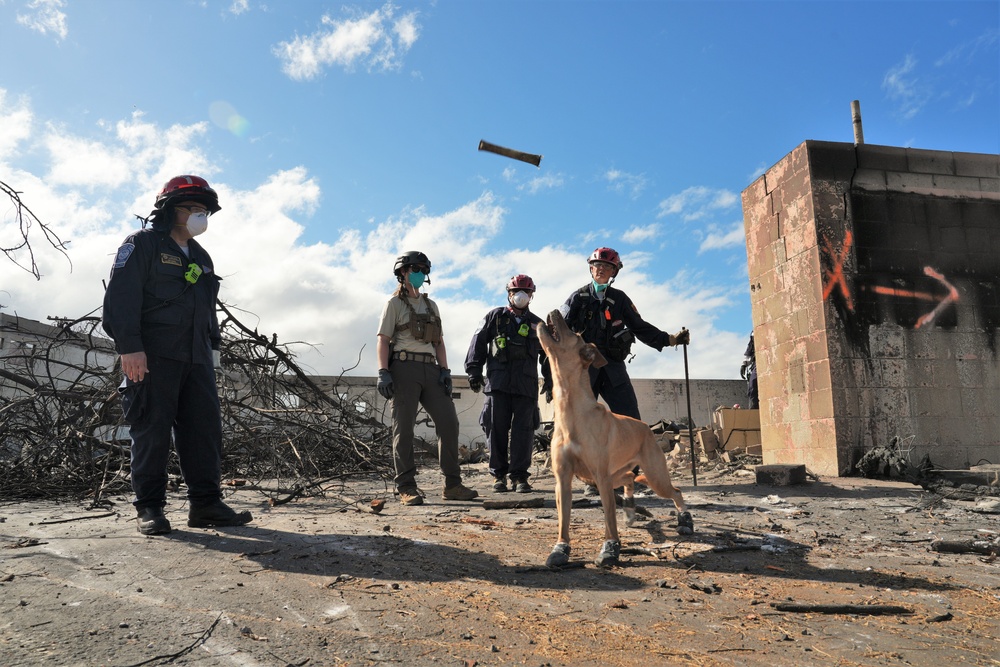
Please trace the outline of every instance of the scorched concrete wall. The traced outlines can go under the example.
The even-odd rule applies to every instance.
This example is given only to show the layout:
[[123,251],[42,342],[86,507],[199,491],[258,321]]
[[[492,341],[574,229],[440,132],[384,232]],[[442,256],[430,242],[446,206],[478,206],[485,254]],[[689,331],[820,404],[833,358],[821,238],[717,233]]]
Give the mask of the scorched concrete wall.
[[752,310],[758,367],[764,463],[804,463],[818,474],[848,474],[866,450],[891,443],[908,450],[914,464],[926,453],[935,464],[963,468],[983,460],[1000,462],[1000,364],[997,347],[1000,318],[1000,156],[807,141],[793,151],[742,192]]

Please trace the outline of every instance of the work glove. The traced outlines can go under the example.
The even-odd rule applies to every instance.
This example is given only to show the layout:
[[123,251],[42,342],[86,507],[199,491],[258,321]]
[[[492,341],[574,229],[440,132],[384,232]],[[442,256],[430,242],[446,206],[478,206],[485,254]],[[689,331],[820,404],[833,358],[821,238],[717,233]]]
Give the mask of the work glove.
[[744,361],[741,366],[740,368],[740,372],[741,378],[745,380],[746,378],[746,374],[748,365],[748,361]]
[[393,390],[393,379],[388,369],[379,369],[379,372],[377,388],[380,395],[387,400],[392,399],[394,391]]
[[453,384],[450,369],[445,368],[441,368],[439,378],[439,382],[444,389],[445,393],[450,396],[452,394]]
[[469,381],[470,389],[475,393],[479,393],[482,389],[484,385],[484,377],[479,374],[469,375]]
[[545,398],[547,403],[551,403],[553,399],[553,382],[551,378],[544,378],[541,390]]
[[690,344],[690,332],[686,328],[682,328],[681,331],[674,335],[669,335],[669,346],[686,345]]

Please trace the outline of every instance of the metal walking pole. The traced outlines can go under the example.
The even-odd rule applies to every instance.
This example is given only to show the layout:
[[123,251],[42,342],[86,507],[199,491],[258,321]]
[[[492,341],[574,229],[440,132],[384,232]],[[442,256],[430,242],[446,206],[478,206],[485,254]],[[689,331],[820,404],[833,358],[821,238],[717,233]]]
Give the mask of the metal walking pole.
[[691,468],[693,480],[693,486],[697,486],[695,445],[693,435],[693,425],[691,409],[691,400],[687,349],[688,345],[685,342],[683,345],[685,384],[687,399],[687,410],[689,433],[691,464]]

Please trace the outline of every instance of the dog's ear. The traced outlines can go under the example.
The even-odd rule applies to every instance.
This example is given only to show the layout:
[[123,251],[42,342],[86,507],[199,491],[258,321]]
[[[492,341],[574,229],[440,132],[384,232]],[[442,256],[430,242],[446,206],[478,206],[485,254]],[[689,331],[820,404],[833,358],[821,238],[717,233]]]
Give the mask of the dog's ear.
[[588,342],[581,350],[580,354],[585,364],[585,366],[592,365],[596,368],[600,368],[604,366],[608,363],[605,357],[602,355],[594,344]]

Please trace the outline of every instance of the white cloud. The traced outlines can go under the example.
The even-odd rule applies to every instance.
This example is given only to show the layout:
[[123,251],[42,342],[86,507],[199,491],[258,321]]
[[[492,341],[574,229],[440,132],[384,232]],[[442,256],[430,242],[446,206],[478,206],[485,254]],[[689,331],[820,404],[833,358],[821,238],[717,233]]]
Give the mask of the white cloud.
[[653,240],[659,235],[661,228],[660,224],[652,224],[644,226],[634,226],[629,229],[623,234],[622,238],[626,243],[637,244]]
[[401,58],[413,45],[419,37],[420,27],[416,19],[417,13],[411,12],[393,21],[396,7],[388,2],[381,8],[357,18],[337,20],[325,14],[321,20],[323,28],[303,37],[298,35],[290,41],[279,43],[272,51],[282,62],[282,70],[290,77],[296,80],[308,80],[317,78],[325,67],[339,65],[349,70],[359,64],[366,66],[369,71],[398,69],[401,65]]
[[563,174],[554,173],[531,178],[525,183],[517,187],[519,190],[526,191],[530,194],[537,194],[541,191],[555,189],[563,186],[565,182]]
[[68,28],[66,14],[60,9],[65,6],[64,0],[31,0],[26,6],[30,13],[17,14],[16,19],[18,23],[43,35],[53,34],[59,42],[68,36]]
[[25,100],[19,100],[13,108],[8,108],[6,101],[8,92],[0,87],[0,166],[17,149],[19,144],[30,135],[33,119],[32,114]]
[[660,202],[657,218],[661,218],[671,215],[680,215],[683,221],[689,221],[701,219],[714,212],[727,210],[736,206],[739,202],[739,195],[728,190],[713,189],[703,186],[689,187],[680,193],[669,197]]
[[882,88],[888,98],[898,104],[898,111],[904,120],[911,119],[919,113],[927,102],[930,96],[925,87],[913,73],[917,65],[917,59],[911,54],[907,54],[902,62],[889,69],[883,79]]
[[[148,215],[157,191],[168,178],[179,173],[203,174],[219,193],[222,210],[212,217],[203,241],[223,279],[221,295],[244,323],[295,347],[299,362],[307,371],[324,374],[375,374],[375,334],[381,309],[396,285],[391,269],[397,255],[410,248],[426,251],[433,263],[429,293],[442,307],[450,364],[459,375],[470,336],[487,310],[504,303],[504,285],[511,275],[528,272],[539,286],[532,308],[541,315],[559,306],[572,292],[590,280],[586,263],[593,239],[583,241],[587,246],[510,247],[502,232],[507,211],[490,191],[439,213],[418,207],[379,217],[364,225],[343,228],[325,242],[304,242],[303,237],[323,199],[323,190],[304,165],[275,172],[258,184],[243,189],[232,187],[201,148],[207,123],[159,127],[137,113],[123,121],[99,123],[107,131],[96,139],[82,139],[53,124],[22,122],[9,157],[16,162],[29,146],[44,146],[40,173],[5,166],[5,173],[39,217],[68,242],[71,263],[36,236],[34,246],[43,278],[39,281],[7,260],[0,261],[0,305],[3,311],[42,321],[51,316],[75,317],[99,310],[114,253],[126,235],[138,227],[134,214]],[[712,332],[713,309],[729,305],[734,296],[719,288],[697,287],[699,281],[682,275],[665,282],[652,279],[648,271],[658,260],[654,254],[630,253],[616,285],[627,291],[647,320],[673,333],[683,325],[702,337],[691,353],[700,377],[732,375],[709,348],[727,335]],[[637,345],[630,371],[634,377],[681,377],[681,356]],[[97,188],[82,178],[78,151],[94,157],[101,182]],[[16,113],[30,117],[31,109],[23,103]],[[0,120],[13,113],[0,106]]]
[[229,12],[233,14],[238,16],[248,11],[249,9],[249,0],[233,0],[229,8]]
[[610,191],[621,193],[627,193],[633,199],[637,199],[641,194],[647,185],[647,181],[643,174],[637,175],[611,168],[604,173],[603,178],[608,182]]
[[745,234],[743,220],[734,223],[727,229],[719,229],[718,226],[712,226],[700,245],[699,250],[699,254],[709,250],[716,250],[744,246],[746,237]]

